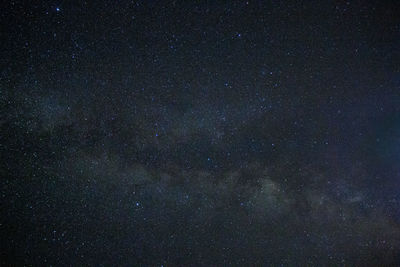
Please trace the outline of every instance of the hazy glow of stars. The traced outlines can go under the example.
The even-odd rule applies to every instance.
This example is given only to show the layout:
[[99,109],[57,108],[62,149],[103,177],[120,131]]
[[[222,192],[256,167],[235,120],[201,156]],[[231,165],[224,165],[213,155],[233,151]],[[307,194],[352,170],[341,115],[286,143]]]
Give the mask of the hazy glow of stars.
[[6,49],[0,51],[4,69],[1,73],[2,106],[1,165],[2,210],[3,248],[0,265],[66,265],[191,266],[290,266],[299,263],[312,266],[395,266],[400,260],[398,238],[400,234],[398,175],[400,108],[397,53],[400,19],[395,1],[318,2],[296,1],[289,3],[274,1],[98,1],[94,2],[4,1],[2,33]]

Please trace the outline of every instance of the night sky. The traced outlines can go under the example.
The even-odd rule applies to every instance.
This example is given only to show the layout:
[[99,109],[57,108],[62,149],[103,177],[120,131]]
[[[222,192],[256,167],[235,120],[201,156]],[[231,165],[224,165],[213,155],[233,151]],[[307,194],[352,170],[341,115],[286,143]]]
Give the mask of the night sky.
[[207,0],[75,1],[3,1],[1,10],[0,137],[1,265],[68,266],[304,266],[372,266],[377,265],[396,266],[400,261],[400,1],[213,1]]

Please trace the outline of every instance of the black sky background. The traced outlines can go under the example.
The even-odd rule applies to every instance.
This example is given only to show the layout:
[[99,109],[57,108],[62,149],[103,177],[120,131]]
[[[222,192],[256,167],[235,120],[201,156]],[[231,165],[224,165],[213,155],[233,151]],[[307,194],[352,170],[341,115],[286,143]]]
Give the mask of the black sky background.
[[0,140],[1,162],[1,265],[79,265],[216,266],[377,265],[396,266],[400,261],[400,51],[400,4],[394,1],[43,1],[6,1],[1,8],[1,65],[0,88],[1,101]]

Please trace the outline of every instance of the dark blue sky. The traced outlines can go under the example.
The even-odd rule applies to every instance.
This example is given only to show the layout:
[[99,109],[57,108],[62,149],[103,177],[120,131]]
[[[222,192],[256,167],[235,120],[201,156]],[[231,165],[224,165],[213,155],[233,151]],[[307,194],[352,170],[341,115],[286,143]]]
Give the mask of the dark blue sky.
[[394,1],[34,1],[9,1],[3,4],[1,15],[1,121],[0,149],[1,155],[1,265],[102,265],[191,266],[349,265],[353,266],[394,265],[399,262],[400,241],[400,49],[400,4]]

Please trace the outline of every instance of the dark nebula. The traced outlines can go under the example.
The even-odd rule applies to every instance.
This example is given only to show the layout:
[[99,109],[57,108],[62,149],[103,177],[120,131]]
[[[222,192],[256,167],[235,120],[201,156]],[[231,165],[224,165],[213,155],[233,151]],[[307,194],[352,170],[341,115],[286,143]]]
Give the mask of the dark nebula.
[[182,1],[70,1],[3,1],[1,11],[0,136],[1,266],[368,266],[399,266],[400,257],[400,1],[208,1],[204,0]]

